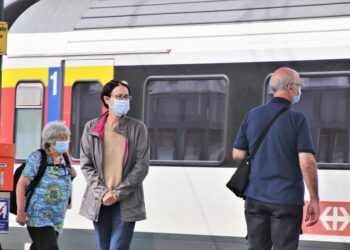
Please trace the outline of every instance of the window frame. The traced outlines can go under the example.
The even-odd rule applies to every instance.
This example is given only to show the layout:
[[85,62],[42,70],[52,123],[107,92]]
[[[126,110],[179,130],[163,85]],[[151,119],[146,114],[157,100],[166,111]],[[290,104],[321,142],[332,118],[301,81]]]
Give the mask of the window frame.
[[[81,80],[75,80],[72,85],[71,90],[71,96],[70,115],[70,124],[71,138],[70,147],[71,147],[73,141],[72,130],[73,126],[72,125],[73,107],[74,92],[73,90],[75,85],[79,83],[92,83],[92,82],[100,84],[102,91],[103,86],[104,86],[100,80],[96,79],[86,80],[88,79],[83,79]],[[79,162],[80,160],[80,158],[75,158],[72,153],[70,148],[69,147],[70,157],[71,157],[73,161],[75,161]],[[101,111],[100,115],[102,115],[103,106],[102,102],[101,104]],[[80,142],[81,138],[80,136],[79,141]],[[100,100],[99,98],[100,103],[101,102]],[[100,95],[101,91],[99,94]],[[85,122],[84,125],[86,124]],[[95,118],[97,118],[96,116]],[[80,143],[78,144],[80,145]]]
[[[16,84],[14,94],[14,117],[13,138],[13,143],[16,144],[16,136],[17,120],[16,118],[18,109],[40,109],[41,111],[41,123],[40,125],[41,127],[39,135],[40,135],[40,145],[39,147],[41,148],[42,139],[41,136],[41,132],[43,128],[44,120],[46,109],[45,101],[46,103],[45,94],[45,90],[46,92],[45,86],[42,80],[38,79],[34,79],[30,80],[28,79],[24,79],[26,80],[19,80]],[[17,90],[20,84],[36,84],[41,86],[41,106],[29,105],[31,106],[22,106],[18,107],[17,102]],[[21,159],[16,157],[16,151],[14,157],[17,162],[25,162],[27,158]],[[29,152],[31,152],[38,149],[34,149]]]
[[[322,72],[299,72],[300,78],[307,77],[325,77],[348,76],[350,79],[350,71],[326,71]],[[318,167],[319,169],[338,170],[350,170],[350,162],[348,163],[335,163],[329,162],[331,163],[325,162],[317,162]],[[266,104],[267,98],[268,92],[267,94],[269,81],[272,75],[272,73],[271,73],[266,76],[266,77],[264,81],[263,96],[262,101],[263,99],[263,104]],[[350,85],[349,87],[349,92],[350,90]],[[317,152],[317,147],[316,150]]]
[[203,75],[170,75],[158,76],[154,75],[146,78],[143,85],[144,87],[144,91],[142,105],[143,106],[142,113],[142,119],[144,123],[148,126],[146,122],[147,99],[147,84],[151,81],[156,81],[186,80],[213,80],[217,79],[226,81],[225,106],[224,118],[223,125],[224,123],[223,132],[223,154],[221,158],[217,161],[183,160],[150,160],[150,164],[154,166],[165,166],[169,167],[173,166],[192,167],[214,167],[221,166],[225,161],[227,156],[228,130],[228,114],[230,86],[230,82],[228,76],[223,74],[207,74]]

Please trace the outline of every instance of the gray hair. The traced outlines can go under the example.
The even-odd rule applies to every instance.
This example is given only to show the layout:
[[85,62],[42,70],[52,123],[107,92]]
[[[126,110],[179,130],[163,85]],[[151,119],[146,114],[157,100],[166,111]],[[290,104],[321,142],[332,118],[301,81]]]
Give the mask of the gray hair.
[[61,136],[70,137],[71,133],[67,126],[61,121],[54,121],[47,123],[42,132],[42,148],[45,149],[47,148],[53,143]]
[[270,79],[270,86],[272,90],[274,93],[279,90],[283,90],[287,89],[288,84],[291,83],[295,83],[295,77],[299,75],[295,70],[289,68],[283,67],[284,68],[279,68],[279,69],[275,71]]

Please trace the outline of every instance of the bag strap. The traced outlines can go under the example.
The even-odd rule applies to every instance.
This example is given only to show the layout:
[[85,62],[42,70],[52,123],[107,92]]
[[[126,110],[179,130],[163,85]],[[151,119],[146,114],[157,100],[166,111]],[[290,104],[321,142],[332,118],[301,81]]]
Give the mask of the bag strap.
[[64,153],[62,154],[65,162],[66,163],[66,167],[70,169],[71,169],[71,163],[69,157],[66,153]]
[[[71,166],[71,164],[70,159],[68,155],[66,154],[68,153],[63,153],[63,157],[66,164],[66,167],[69,169],[73,168]],[[71,178],[72,182],[73,181],[75,177],[76,176],[72,177]]]
[[25,193],[26,198],[25,211],[27,211],[28,205],[31,198],[34,192],[33,192],[36,187],[39,183],[44,174],[47,167],[47,157],[46,152],[42,149],[37,150],[39,151],[41,155],[41,159],[39,169],[37,174],[32,181],[29,186]]
[[276,114],[270,122],[265,128],[261,134],[258,138],[257,142],[254,145],[251,154],[250,153],[249,157],[251,160],[255,155],[258,149],[268,132],[271,127],[277,118],[283,113],[289,109],[289,107],[284,107]]
[[36,150],[39,151],[41,155],[41,159],[39,169],[37,174],[31,182],[28,188],[25,193],[26,195],[33,190],[34,190],[39,183],[44,174],[47,167],[47,157],[46,152],[42,149]]

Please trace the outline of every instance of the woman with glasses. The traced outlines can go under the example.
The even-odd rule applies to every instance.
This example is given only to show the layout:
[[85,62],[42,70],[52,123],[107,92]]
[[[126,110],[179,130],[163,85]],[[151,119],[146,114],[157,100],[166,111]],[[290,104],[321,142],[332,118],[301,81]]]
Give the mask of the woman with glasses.
[[80,214],[93,221],[96,235],[98,250],[128,250],[130,245],[136,221],[144,220],[146,216],[142,183],[148,172],[150,154],[149,149],[149,139],[146,126],[143,122],[126,116],[130,107],[130,90],[127,81],[112,80],[103,87],[101,94],[101,100],[107,111],[101,117],[93,119],[86,124],[81,140],[80,160],[81,170],[85,177],[87,185],[80,210]]
[[[30,248],[32,250],[54,250],[59,249],[57,241],[58,235],[62,232],[65,215],[71,195],[72,189],[72,179],[76,176],[76,172],[70,165],[68,157],[64,155],[68,148],[70,135],[70,132],[63,122],[55,121],[47,124],[42,132],[42,149],[31,153],[27,159],[26,164],[21,176],[18,181],[16,190],[17,196],[17,214],[16,221],[22,226],[26,224],[31,238],[33,242]],[[31,183],[38,174],[41,162],[46,159],[45,171],[40,181],[34,189],[28,204],[25,204],[25,190]]]

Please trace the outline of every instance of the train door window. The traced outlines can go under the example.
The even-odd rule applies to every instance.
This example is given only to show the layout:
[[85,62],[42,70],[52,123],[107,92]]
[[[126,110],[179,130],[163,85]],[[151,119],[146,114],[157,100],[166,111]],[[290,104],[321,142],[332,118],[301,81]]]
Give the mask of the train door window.
[[101,82],[95,81],[78,81],[73,85],[72,92],[72,99],[71,122],[71,140],[70,151],[72,158],[78,160],[80,157],[80,139],[82,135],[86,122],[92,119],[101,115],[102,109],[102,104],[100,100],[100,95],[102,88]]
[[225,134],[226,128],[225,123],[227,116],[227,97],[228,81],[224,76],[192,77],[154,77],[148,78],[146,82],[145,103],[145,121],[149,129],[151,145],[151,162],[156,163],[174,165],[186,162],[191,165],[203,164],[214,165],[219,164],[224,159],[225,149]]
[[[317,162],[321,165],[327,165],[324,167],[338,166],[350,163],[350,75],[336,75],[335,74],[322,76],[318,75],[301,75],[302,81],[304,85],[300,101],[292,107],[302,112],[307,116],[312,132],[314,143],[317,151],[316,156]],[[267,93],[267,99],[272,98],[272,93],[268,86]]]
[[33,151],[41,147],[41,135],[43,115],[43,87],[42,83],[36,82],[22,82],[17,85],[16,90],[16,99],[15,122],[14,136],[15,150],[15,158],[18,160],[22,160],[26,159],[29,154]]

